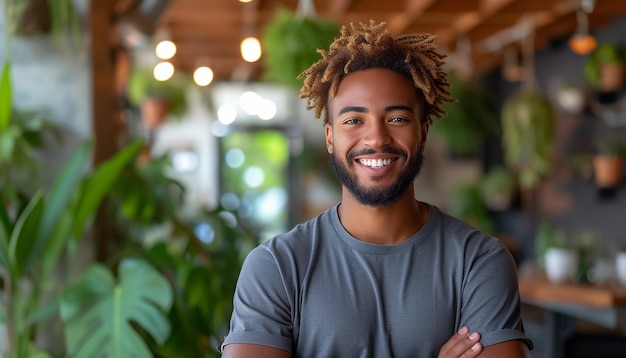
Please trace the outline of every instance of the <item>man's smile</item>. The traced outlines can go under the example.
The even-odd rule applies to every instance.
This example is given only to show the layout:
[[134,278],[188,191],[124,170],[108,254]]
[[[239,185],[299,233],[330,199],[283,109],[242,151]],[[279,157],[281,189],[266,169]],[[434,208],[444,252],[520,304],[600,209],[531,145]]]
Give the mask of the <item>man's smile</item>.
[[371,159],[367,158],[357,159],[357,163],[358,162],[363,165],[372,168],[379,168],[390,165],[390,164],[398,159],[397,157],[395,158],[387,158]]

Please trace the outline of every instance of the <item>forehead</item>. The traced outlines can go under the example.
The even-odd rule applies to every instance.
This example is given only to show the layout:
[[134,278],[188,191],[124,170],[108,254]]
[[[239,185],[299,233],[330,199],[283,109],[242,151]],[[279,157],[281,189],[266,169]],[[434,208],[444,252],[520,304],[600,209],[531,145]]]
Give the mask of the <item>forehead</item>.
[[370,69],[354,72],[346,76],[340,83],[336,94],[331,103],[331,111],[333,114],[341,107],[349,105],[352,106],[357,105],[367,107],[373,107],[379,104],[383,106],[396,105],[402,105],[414,107],[422,107],[423,103],[423,97],[421,93],[408,78],[392,70],[377,68]]

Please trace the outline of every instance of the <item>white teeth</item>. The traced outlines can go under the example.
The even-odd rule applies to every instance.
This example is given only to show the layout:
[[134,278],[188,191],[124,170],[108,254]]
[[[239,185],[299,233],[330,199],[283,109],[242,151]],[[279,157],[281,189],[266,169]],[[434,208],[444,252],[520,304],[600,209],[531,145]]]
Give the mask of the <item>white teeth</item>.
[[373,159],[375,160],[369,159],[362,159],[361,158],[360,163],[366,166],[374,168],[379,168],[390,164],[391,163],[391,159],[386,158],[388,159]]

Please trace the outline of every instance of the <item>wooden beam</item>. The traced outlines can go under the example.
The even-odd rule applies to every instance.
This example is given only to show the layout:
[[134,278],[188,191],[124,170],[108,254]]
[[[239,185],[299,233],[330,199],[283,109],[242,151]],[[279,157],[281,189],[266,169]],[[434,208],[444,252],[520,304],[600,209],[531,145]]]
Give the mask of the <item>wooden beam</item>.
[[494,16],[502,9],[511,4],[515,0],[482,0],[480,7],[477,11],[469,12],[460,17],[457,21],[453,23],[445,30],[438,35],[437,39],[440,44],[446,46],[450,46],[452,41],[461,35],[467,33],[488,19]]
[[333,20],[339,22],[342,20],[353,1],[354,0],[336,0],[331,2],[330,8],[328,10],[328,17]]
[[112,42],[114,1],[108,1],[90,0],[90,29],[92,89],[92,114],[93,134],[95,138],[94,163],[98,163],[111,157],[117,150],[114,139],[116,135],[115,120],[117,113],[117,103],[115,93],[115,79],[112,55]]
[[[90,0],[89,10],[89,18],[91,53],[92,103],[92,115],[93,135],[95,142],[93,157],[94,166],[110,158],[119,150],[118,143],[121,127],[121,119],[116,86],[116,73],[114,63],[114,16],[115,1]],[[98,210],[95,217],[92,234],[94,247],[94,255],[97,261],[105,261],[109,255],[109,249],[111,242],[117,238],[111,220],[105,209],[106,201]]]
[[409,0],[408,5],[405,11],[393,17],[388,24],[388,28],[390,32],[396,35],[402,34],[410,24],[432,5],[435,3],[435,0]]

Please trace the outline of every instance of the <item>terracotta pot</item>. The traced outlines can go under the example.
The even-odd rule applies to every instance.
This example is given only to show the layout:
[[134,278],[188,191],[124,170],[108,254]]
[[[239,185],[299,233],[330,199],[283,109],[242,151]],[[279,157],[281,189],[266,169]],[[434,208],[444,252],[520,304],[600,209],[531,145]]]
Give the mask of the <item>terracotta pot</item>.
[[624,162],[624,158],[617,156],[608,156],[598,155],[593,158],[593,164],[595,180],[596,185],[600,188],[614,188],[620,186],[623,178]]
[[624,81],[624,64],[603,64],[600,69],[600,87],[603,91],[608,92],[618,91],[622,88]]
[[166,101],[156,98],[146,98],[141,105],[141,112],[142,122],[145,129],[149,130],[153,130],[159,126],[164,121],[168,111],[168,104]]

